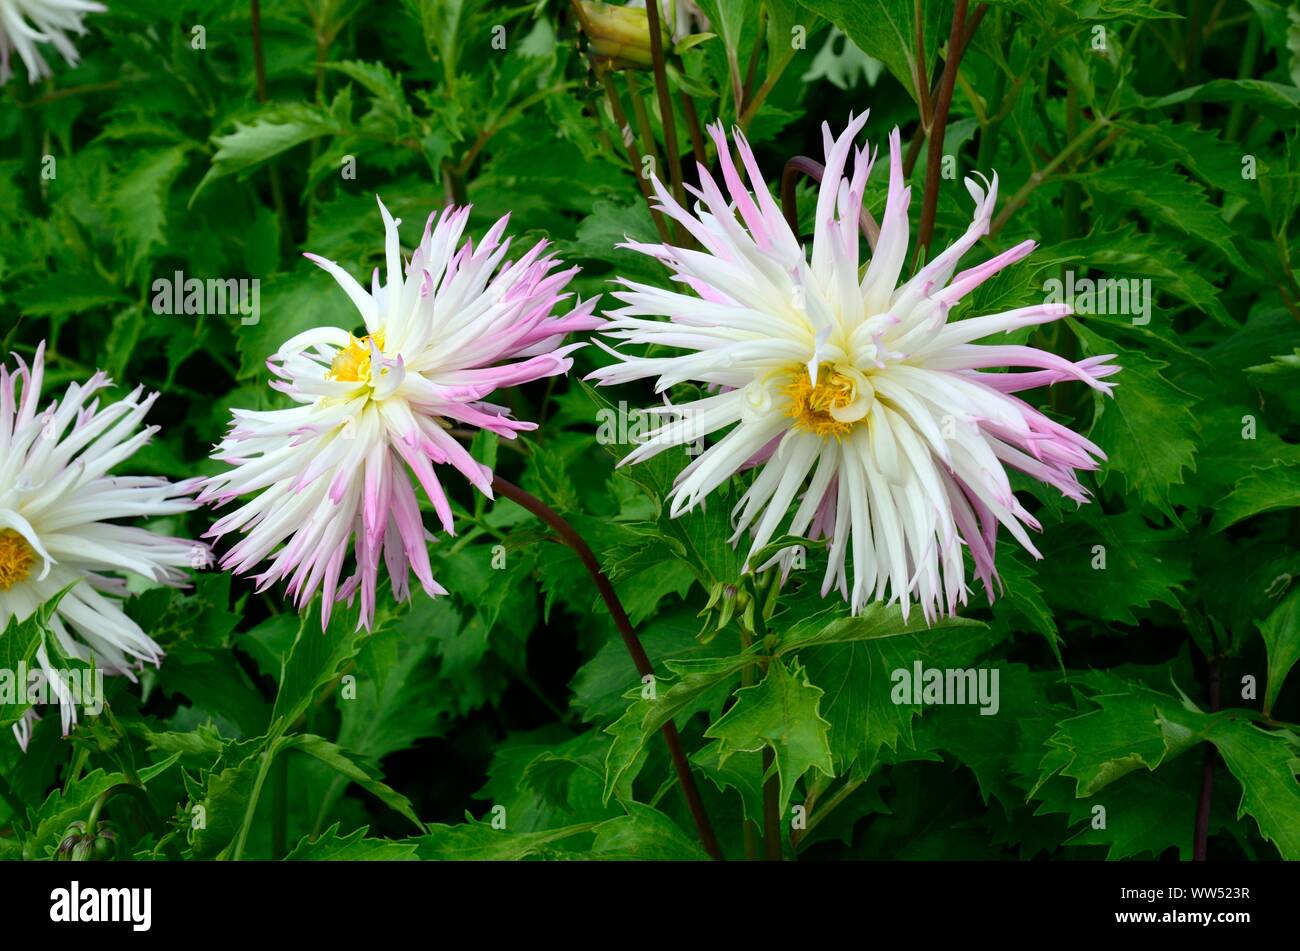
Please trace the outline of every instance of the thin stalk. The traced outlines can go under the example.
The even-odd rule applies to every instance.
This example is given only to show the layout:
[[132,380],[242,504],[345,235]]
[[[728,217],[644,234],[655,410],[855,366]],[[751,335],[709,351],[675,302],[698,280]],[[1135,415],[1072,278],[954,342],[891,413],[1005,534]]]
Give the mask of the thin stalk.
[[[905,177],[909,179],[920,154],[920,147],[930,133],[934,119],[934,107],[931,94],[937,87],[930,84],[929,73],[922,68],[924,58],[923,19],[920,0],[916,0],[914,16],[917,26],[917,57],[918,69],[914,79],[917,85],[920,102],[920,120],[905,155],[903,167]],[[956,52],[950,43],[945,68],[938,81],[941,85],[943,75],[947,73],[947,63],[955,57],[961,59],[988,10],[988,3],[980,3],[967,23]]]
[[[1258,21],[1252,18],[1249,24],[1239,63],[1237,79],[1246,79],[1253,76],[1260,43],[1260,29]],[[1225,126],[1225,138],[1228,142],[1237,140],[1241,130],[1244,111],[1244,102],[1239,100],[1231,105]]]
[[949,40],[949,53],[939,85],[932,124],[927,134],[929,138],[923,207],[918,234],[914,269],[928,252],[933,233],[936,214],[942,161],[943,140],[955,86],[955,80],[964,48],[965,29],[968,0],[956,0]]
[[922,128],[929,129],[932,119],[932,106],[930,97],[929,78],[925,60],[924,27],[924,16],[922,8],[922,0],[914,0],[913,14],[916,25],[916,62],[914,80],[918,94]]
[[[1203,768],[1202,783],[1196,817],[1193,854],[1193,861],[1205,861],[1207,857],[1208,836],[1214,781],[1214,773],[1217,757],[1217,750],[1213,743],[1207,743]],[[1210,662],[1210,704],[1212,713],[1217,713],[1221,706],[1221,680],[1220,661],[1216,658]]]
[[166,824],[158,814],[144,787],[130,783],[119,783],[105,790],[94,802],[86,824],[87,834],[94,835],[97,830],[100,815],[110,799],[119,794],[126,793],[135,799],[141,815],[154,833],[159,837],[158,845],[164,848],[170,860],[181,861],[182,857],[167,831]]
[[[250,0],[251,25],[256,97],[259,103],[267,103],[268,94],[261,24],[261,0]],[[268,164],[268,175],[275,211],[280,224],[281,243],[286,254],[291,254],[293,250],[292,228],[278,166],[272,162]]]
[[[781,838],[780,791],[779,773],[775,768],[775,752],[772,746],[764,746],[762,754],[764,842],[767,861],[783,861],[783,850]],[[764,598],[765,593],[753,576],[749,574],[747,581],[752,599],[752,640],[766,648],[767,632]],[[770,669],[770,657],[764,656],[760,662],[765,673]]]
[[105,82],[81,85],[56,89],[28,102],[18,101],[19,107],[25,109],[45,104],[49,102],[73,96],[98,92],[108,92],[120,89],[127,84],[122,79]]
[[[673,195],[680,206],[686,204],[676,130],[676,121],[666,71],[662,39],[660,31],[660,12],[657,2],[648,2],[646,6],[650,39],[650,46],[653,63],[654,83],[659,105],[665,145]],[[678,224],[676,231],[679,242],[684,241],[684,229]]]
[[[654,676],[654,668],[639,639],[613,587],[588,544],[569,522],[539,499],[496,474],[492,483],[493,493],[510,499],[548,525],[575,553],[591,577],[613,620],[640,676]],[[671,719],[662,728],[679,782],[695,823],[702,845],[712,858],[722,860],[722,854],[692,774],[675,725]]]
[[784,64],[779,71],[768,73],[763,82],[753,96],[746,104],[744,110],[740,113],[737,122],[743,132],[747,130],[755,115],[779,80],[785,69]]
[[[780,199],[784,216],[793,234],[798,238],[799,230],[795,187],[800,174],[806,175],[820,184],[824,174],[824,165],[806,156],[796,156],[787,161],[781,179]],[[860,208],[859,219],[860,229],[874,252],[879,236],[879,226],[865,204]]]
[[863,779],[847,780],[844,785],[830,799],[826,800],[822,808],[814,813],[810,813],[806,827],[802,830],[797,831],[792,837],[792,846],[797,848],[800,843],[823,819],[862,785]]
[[260,0],[250,0],[251,10],[250,9],[256,92],[258,102],[267,102],[267,87],[265,61],[263,50],[261,22],[261,5]]
[[757,69],[765,39],[765,31],[767,16],[767,9],[765,4],[760,7],[757,28],[755,32],[755,38],[748,62],[746,74],[741,92],[742,106],[750,97],[756,77]]
[[279,740],[273,742],[260,755],[260,762],[251,793],[247,803],[239,831],[234,842],[231,857],[236,863],[242,859],[248,836],[264,786],[274,760],[279,753]]
[[631,169],[641,191],[661,239],[665,243],[670,243],[671,237],[662,214],[654,208],[652,195],[647,183],[640,173],[640,164],[630,142],[630,126],[609,69],[598,67],[597,71],[606,93],[606,97],[618,128],[618,136],[624,146]]
[[771,776],[765,779],[763,789],[764,837],[767,861],[779,862],[783,860],[783,853],[781,839],[780,794],[780,777],[773,768],[775,760],[774,749],[770,746],[764,746],[762,757],[762,767],[764,776],[771,772]]
[[690,133],[694,158],[696,162],[702,165],[707,165],[707,153],[698,116],[692,98],[683,91],[679,97]]
[[640,86],[633,73],[629,71],[625,76],[641,143],[643,156],[650,156],[653,160],[652,167],[657,173],[660,166],[660,160],[656,141],[643,98],[640,93]]
[[283,859],[287,853],[288,787],[288,755],[287,751],[278,756],[273,763],[271,777],[272,795],[271,859],[277,861]]
[[[742,809],[742,830],[746,861],[756,861],[758,857],[758,827],[747,818]],[[737,624],[742,652],[748,652],[754,641],[743,624]],[[747,663],[741,672],[741,685],[743,689],[754,685],[754,666]]]
[[1069,142],[1055,158],[1042,168],[1032,173],[1026,182],[1007,203],[991,224],[990,234],[995,235],[999,232],[1013,213],[1025,203],[1029,195],[1047,179],[1098,131],[1110,121],[1105,117],[1099,117]]
[[926,129],[923,123],[918,122],[904,157],[903,168],[904,178],[910,178],[916,162],[919,157],[921,146],[925,140]]

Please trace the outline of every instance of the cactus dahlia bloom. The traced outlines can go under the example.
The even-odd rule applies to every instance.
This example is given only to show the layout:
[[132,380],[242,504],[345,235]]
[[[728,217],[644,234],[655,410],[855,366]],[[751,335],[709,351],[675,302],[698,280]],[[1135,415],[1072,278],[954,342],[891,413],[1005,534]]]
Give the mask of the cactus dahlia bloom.
[[[158,665],[163,651],[122,610],[118,598],[127,594],[125,574],[133,573],[158,583],[177,586],[185,580],[184,568],[203,566],[208,558],[204,545],[108,520],[172,515],[195,508],[192,482],[173,484],[161,478],[113,476],[108,473],[148,441],[159,427],[138,428],[158,394],[143,397],[139,387],[124,399],[101,408],[94,394],[112,385],[106,375],[98,371],[85,384],[71,383],[62,399],[37,412],[44,369],[44,344],[40,345],[30,368],[20,359],[14,372],[0,365],[0,633],[13,619],[21,622],[71,584],[49,620],[48,635],[61,656],[94,663],[103,672],[130,677],[145,661]],[[60,704],[65,735],[76,721],[76,700],[44,641],[36,651],[37,675]],[[13,729],[25,749],[34,714],[31,710]]]
[[[484,401],[494,390],[568,372],[576,344],[560,346],[566,333],[597,328],[604,320],[592,315],[595,301],[579,302],[563,317],[552,315],[577,267],[556,271],[560,263],[539,243],[514,261],[507,261],[506,217],[498,221],[476,247],[471,240],[457,247],[469,218],[469,207],[431,214],[422,239],[404,268],[399,246],[398,223],[379,202],[386,233],[386,279],[375,270],[370,293],[337,264],[310,254],[306,256],[332,275],[359,310],[366,331],[359,337],[338,326],[309,330],[284,343],[267,364],[279,379],[271,385],[289,395],[297,407],[267,412],[233,410],[234,424],[215,455],[232,468],[206,481],[199,499],[221,505],[239,496],[259,493],[243,506],[219,519],[208,534],[218,538],[236,529],[245,535],[225,556],[221,566],[243,574],[267,557],[271,563],[256,577],[260,590],[285,577],[300,609],[319,591],[323,592],[322,623],[327,625],[333,603],[361,592],[360,626],[372,624],[381,556],[398,600],[407,598],[410,570],[430,596],[447,593],[432,577],[425,530],[411,476],[418,482],[446,533],[454,534],[451,509],[434,466],[448,464],[490,498],[492,471],[476,461],[448,430],[456,424],[478,427],[508,439],[537,425],[511,418],[507,408]],[[351,549],[355,571],[341,586],[339,577]]]
[[80,56],[66,34],[85,34],[82,19],[86,13],[104,12],[106,7],[90,0],[0,0],[0,84],[7,82],[11,75],[10,56],[15,50],[25,66],[29,81],[33,83],[53,73],[37,49],[38,44],[47,42],[53,45],[70,65],[77,65]]
[[[1070,379],[1109,393],[1101,379],[1119,369],[1099,357],[1074,363],[1032,347],[975,341],[1067,315],[1066,305],[1044,304],[949,322],[949,311],[980,284],[1033,250],[1029,241],[957,274],[958,260],[988,232],[998,184],[965,182],[977,208],[969,230],[909,279],[900,280],[907,250],[909,189],[904,185],[897,128],[891,135],[889,190],[878,242],[864,271],[859,266],[859,214],[873,158],[852,146],[865,114],[835,140],[824,125],[826,168],[817,201],[811,256],[807,256],[771,196],[745,139],[734,140],[750,181],[742,180],[721,127],[712,128],[726,192],[702,169],[695,211],[684,209],[656,182],[658,204],[696,239],[703,250],[631,242],[625,246],[661,260],[693,294],[625,281],[606,331],[612,339],[674,348],[676,355],[633,356],[605,347],[619,361],[592,374],[606,385],[656,377],[656,392],[692,380],[712,391],[701,399],[652,409],[660,423],[624,461],[637,463],[666,449],[729,430],[682,471],[670,496],[672,516],[689,511],[732,475],[750,466],[759,471],[733,512],[734,545],[749,531],[751,557],[779,532],[829,540],[829,562],[821,594],[836,586],[856,614],[872,599],[900,600],[905,616],[914,595],[928,620],[967,601],[963,544],[992,599],[995,540],[999,524],[1037,558],[1026,529],[1040,526],[1012,493],[1005,468],[1018,469],[1081,502],[1087,498],[1074,470],[1095,468],[1102,451],[1013,394]],[[788,549],[758,568],[778,562],[788,570],[795,550]]]

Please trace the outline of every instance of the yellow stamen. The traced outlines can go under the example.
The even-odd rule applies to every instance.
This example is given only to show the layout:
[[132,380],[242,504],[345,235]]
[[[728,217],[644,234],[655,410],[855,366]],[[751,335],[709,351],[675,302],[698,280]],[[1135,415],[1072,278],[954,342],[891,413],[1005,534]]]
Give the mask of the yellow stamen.
[[35,560],[33,551],[23,537],[13,530],[0,530],[0,591],[7,591],[15,584],[26,579]]
[[359,338],[350,337],[349,345],[337,353],[332,362],[326,378],[335,381],[369,383],[371,375],[371,340],[382,351],[384,344],[383,331]]
[[808,369],[801,365],[791,368],[791,382],[781,387],[781,392],[791,400],[786,410],[787,415],[795,420],[795,427],[823,437],[832,436],[839,439],[852,430],[857,421],[842,421],[833,417],[832,410],[845,408],[857,399],[857,385],[852,377],[840,371],[832,364],[821,364],[818,369],[816,386],[810,381]]

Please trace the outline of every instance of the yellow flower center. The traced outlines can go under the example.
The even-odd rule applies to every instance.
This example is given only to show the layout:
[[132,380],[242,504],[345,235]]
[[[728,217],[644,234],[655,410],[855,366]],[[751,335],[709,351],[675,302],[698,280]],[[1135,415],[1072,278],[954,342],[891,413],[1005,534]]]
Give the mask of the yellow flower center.
[[26,541],[16,532],[10,529],[0,530],[0,591],[7,591],[15,584],[25,579],[29,575],[31,567],[35,560],[35,555]]
[[384,337],[382,331],[359,338],[350,337],[349,345],[337,353],[332,362],[326,378],[334,381],[368,383],[371,377],[371,340],[381,351],[384,346]]
[[838,439],[849,433],[864,416],[873,395],[870,384],[862,373],[851,368],[841,369],[832,364],[821,364],[818,369],[816,384],[811,383],[807,367],[800,365],[791,368],[789,381],[779,391],[791,400],[785,413],[795,421],[795,427],[823,437],[832,436]]

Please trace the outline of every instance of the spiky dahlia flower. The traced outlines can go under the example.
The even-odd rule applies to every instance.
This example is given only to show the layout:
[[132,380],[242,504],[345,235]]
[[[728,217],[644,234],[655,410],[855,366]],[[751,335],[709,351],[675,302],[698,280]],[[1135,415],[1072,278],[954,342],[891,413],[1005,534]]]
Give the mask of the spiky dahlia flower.
[[23,62],[30,82],[34,82],[53,73],[37,48],[40,43],[50,43],[74,67],[79,60],[78,52],[68,37],[68,33],[80,35],[86,32],[81,20],[88,13],[104,12],[107,7],[91,0],[0,0],[0,84],[7,82],[12,72],[10,62],[11,53],[15,51]]
[[[309,330],[285,342],[267,364],[279,379],[271,384],[291,397],[297,407],[267,412],[235,410],[233,426],[215,455],[233,467],[206,481],[200,499],[220,505],[245,494],[260,494],[215,523],[208,535],[218,538],[236,529],[246,534],[223,558],[221,566],[242,574],[269,556],[270,564],[256,577],[260,590],[286,577],[299,609],[321,590],[323,625],[328,623],[332,604],[361,592],[360,626],[371,627],[380,559],[384,558],[395,598],[406,599],[410,570],[430,596],[447,593],[432,577],[425,530],[411,476],[420,484],[444,531],[454,535],[451,509],[434,466],[448,464],[490,498],[492,474],[448,431],[455,423],[481,428],[508,439],[537,425],[511,418],[508,408],[484,401],[494,390],[568,372],[576,344],[561,346],[564,335],[604,323],[592,314],[595,301],[579,302],[563,318],[552,315],[577,268],[561,269],[542,241],[514,261],[506,261],[511,239],[503,239],[508,219],[499,220],[476,247],[471,240],[458,247],[471,208],[449,209],[429,217],[421,242],[403,268],[397,222],[379,202],[385,228],[386,279],[375,270],[370,294],[336,263],[306,255],[333,276],[358,309],[366,331],[360,338],[337,326]],[[351,550],[356,570],[341,586],[340,575]]]
[[[138,427],[159,394],[144,396],[140,387],[123,399],[101,408],[95,394],[112,385],[106,374],[97,371],[85,384],[71,383],[64,396],[37,413],[44,370],[44,343],[40,344],[30,368],[18,357],[15,372],[0,365],[0,632],[13,618],[22,621],[71,584],[49,621],[49,630],[61,654],[131,678],[144,662],[159,664],[162,649],[123,612],[119,599],[128,591],[124,575],[133,573],[161,584],[178,586],[185,581],[185,568],[202,566],[208,557],[205,545],[109,520],[171,515],[195,508],[192,482],[173,484],[162,478],[114,476],[108,473],[150,440],[159,427]],[[45,684],[60,703],[65,735],[76,721],[76,703],[43,643],[35,654]],[[25,749],[34,712],[14,726],[19,742]]]
[[[914,595],[928,619],[967,601],[963,544],[992,599],[995,537],[1000,524],[1035,557],[1040,557],[1024,528],[1040,526],[1012,493],[1005,467],[1021,470],[1082,503],[1087,495],[1074,470],[1095,468],[1102,450],[1012,394],[1069,379],[1109,392],[1100,379],[1118,370],[1101,356],[1076,363],[1028,346],[974,343],[993,334],[1054,320],[1071,312],[1065,305],[1047,303],[948,323],[948,312],[977,286],[1033,250],[1030,240],[956,275],[957,262],[989,229],[998,183],[965,183],[976,204],[974,221],[964,235],[909,279],[900,281],[907,249],[909,188],[903,182],[898,129],[890,135],[890,183],[879,239],[864,272],[859,266],[859,212],[874,156],[852,147],[865,113],[835,141],[824,125],[826,168],[818,195],[811,255],[807,256],[770,195],[745,138],[734,135],[750,184],[742,181],[721,126],[711,128],[727,193],[702,169],[696,211],[685,210],[656,182],[658,205],[686,228],[704,250],[631,242],[624,246],[658,258],[692,294],[621,280],[623,307],[609,313],[608,335],[625,342],[657,344],[680,353],[637,357],[606,347],[619,361],[592,374],[606,385],[655,377],[657,393],[687,380],[706,385],[712,395],[650,410],[661,422],[623,462],[635,462],[724,429],[730,430],[680,472],[670,497],[673,517],[690,510],[737,472],[755,466],[759,472],[733,511],[734,545],[749,531],[751,557],[778,533],[829,540],[829,561],[821,594],[836,586],[856,614],[872,599],[900,600],[905,614]],[[788,549],[757,569],[781,561],[788,570],[794,549]],[[1033,368],[1025,373],[984,372],[1012,368]]]

